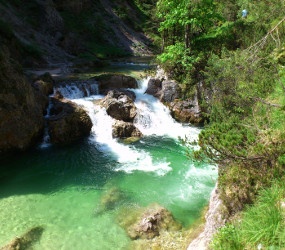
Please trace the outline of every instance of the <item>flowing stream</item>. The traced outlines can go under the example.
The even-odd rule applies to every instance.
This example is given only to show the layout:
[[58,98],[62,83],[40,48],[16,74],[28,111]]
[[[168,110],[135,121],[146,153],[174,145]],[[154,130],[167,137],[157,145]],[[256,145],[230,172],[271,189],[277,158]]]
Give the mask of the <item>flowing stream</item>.
[[[153,97],[145,94],[147,79],[140,81],[140,88],[135,91],[137,97],[136,103],[139,113],[134,124],[141,130],[144,135],[140,140],[127,144],[113,139],[111,133],[113,119],[106,114],[105,110],[95,104],[102,96],[96,95],[96,83],[92,83],[92,93],[85,90],[83,95],[82,89],[66,87],[60,90],[64,96],[85,107],[91,117],[93,124],[92,133],[89,138],[70,146],[61,147],[45,144],[27,153],[21,154],[16,157],[2,159],[0,181],[0,247],[34,226],[44,226],[44,231],[40,240],[35,244],[33,249],[40,249],[53,250],[59,249],[70,250],[93,249],[98,250],[105,249],[110,250],[125,249],[130,244],[130,240],[125,231],[118,222],[127,213],[153,203],[158,203],[170,210],[175,218],[187,229],[199,216],[201,211],[208,201],[210,193],[214,186],[217,173],[215,168],[206,164],[193,162],[185,157],[185,149],[177,138],[187,136],[192,140],[197,139],[200,130],[194,127],[184,126],[174,121],[169,114],[169,110]],[[102,203],[104,199],[113,190],[118,191],[123,195],[111,209],[102,209]]]

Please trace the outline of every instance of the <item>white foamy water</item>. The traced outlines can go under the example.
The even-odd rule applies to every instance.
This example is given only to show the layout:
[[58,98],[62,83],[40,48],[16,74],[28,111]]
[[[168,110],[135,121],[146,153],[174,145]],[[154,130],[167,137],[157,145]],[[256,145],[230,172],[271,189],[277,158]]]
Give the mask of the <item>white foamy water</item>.
[[[134,146],[121,143],[112,138],[112,126],[115,120],[106,113],[105,109],[95,104],[94,100],[102,98],[102,96],[96,95],[90,95],[88,91],[92,88],[95,93],[98,93],[98,86],[93,82],[91,87],[85,84],[71,83],[68,86],[57,88],[65,98],[68,98],[85,108],[91,118],[93,125],[90,140],[100,151],[109,156],[114,158],[119,163],[115,170],[129,173],[136,171],[154,172],[159,175],[164,175],[171,170],[170,163],[162,159],[154,161],[149,153],[141,149],[136,149]],[[154,97],[145,93],[147,86],[148,79],[145,79],[140,82],[141,87],[137,90],[131,89],[136,95],[136,99],[135,104],[138,110],[134,123],[137,128],[146,136],[154,135],[157,136],[164,136],[176,139],[186,137],[191,140],[197,140],[200,129],[182,125],[177,122],[171,117],[169,109]]]
[[196,128],[185,126],[175,121],[172,117],[169,109],[165,106],[156,98],[152,96],[145,93],[147,88],[147,84],[149,79],[145,79],[140,82],[141,85],[140,89],[134,91],[137,97],[135,103],[138,110],[138,114],[135,120],[135,125],[141,130],[144,135],[150,135],[167,136],[176,139],[179,137],[184,138],[186,135],[188,139],[193,140],[197,140],[200,130]]
[[119,165],[115,170],[118,171],[124,171],[130,173],[136,170],[148,172],[155,172],[159,175],[163,175],[171,170],[168,162],[160,161],[154,163],[149,153],[143,150],[139,150],[129,145],[123,144],[112,138],[112,124],[114,123],[114,119],[107,114],[104,108],[99,107],[89,100],[79,99],[72,100],[80,105],[84,106],[93,122],[92,133],[90,140],[96,144],[99,150],[108,155],[115,158]]

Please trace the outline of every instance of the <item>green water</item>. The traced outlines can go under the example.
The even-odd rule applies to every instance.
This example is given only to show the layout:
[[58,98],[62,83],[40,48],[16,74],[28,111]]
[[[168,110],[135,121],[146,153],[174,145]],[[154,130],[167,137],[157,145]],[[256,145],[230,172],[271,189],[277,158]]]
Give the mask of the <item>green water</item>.
[[[177,139],[166,136],[144,136],[141,140],[125,146],[135,152],[139,152],[141,156],[147,155],[146,160],[151,156],[151,161],[142,161],[144,165],[137,170],[129,171],[130,167],[136,170],[135,162],[118,161],[118,155],[96,143],[93,138],[87,138],[71,146],[38,148],[12,157],[0,158],[0,247],[5,245],[17,236],[21,235],[37,225],[45,228],[39,241],[34,244],[33,249],[38,250],[89,250],[107,250],[128,249],[131,240],[118,222],[124,220],[124,216],[151,204],[158,203],[171,211],[175,219],[181,223],[184,228],[188,228],[199,218],[201,211],[208,201],[216,179],[217,172],[215,168],[201,163],[195,163],[185,157],[185,149]],[[110,191],[116,189],[123,196],[109,209],[102,209],[102,201]],[[143,71],[141,66],[136,72],[131,74],[139,74]],[[124,72],[129,69],[119,66],[116,71],[120,68]],[[193,129],[193,133],[197,133],[197,129]],[[130,151],[122,151],[121,155],[125,153]]]
[[[201,210],[207,202],[210,192],[213,187],[216,174],[211,166],[195,165],[184,156],[183,148],[175,139],[159,137],[148,137],[132,145],[137,149],[147,150],[151,155],[153,159],[168,161],[172,170],[163,175],[152,172],[135,171],[131,174],[116,170],[118,164],[114,158],[105,155],[97,150],[95,145],[87,140],[69,147],[52,147],[37,150],[11,158],[2,159],[0,186],[1,190],[0,211],[1,220],[0,237],[0,245],[4,245],[16,236],[22,234],[30,228],[39,225],[45,228],[41,240],[35,245],[35,249],[123,249],[128,246],[130,240],[124,231],[117,222],[121,207],[131,210],[154,203],[158,203],[169,209],[177,220],[187,227],[198,218]],[[117,187],[125,194],[123,201],[119,203],[115,209],[104,211],[100,214],[96,214],[102,195],[113,187]]]

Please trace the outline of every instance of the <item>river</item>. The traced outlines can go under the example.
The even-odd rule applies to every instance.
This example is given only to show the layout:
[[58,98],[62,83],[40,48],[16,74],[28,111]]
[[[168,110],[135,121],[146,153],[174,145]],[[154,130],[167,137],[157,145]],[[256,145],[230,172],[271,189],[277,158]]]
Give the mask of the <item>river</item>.
[[[83,97],[78,89],[68,90],[63,90],[65,97],[84,106],[88,111],[93,123],[92,133],[88,138],[69,146],[53,146],[45,142],[28,152],[20,154],[15,157],[2,159],[0,181],[0,222],[0,247],[34,226],[44,226],[44,231],[40,240],[35,244],[33,249],[61,250],[80,250],[91,249],[98,250],[127,249],[131,241],[118,221],[125,215],[154,203],[158,203],[171,211],[175,219],[181,223],[184,229],[189,228],[199,217],[203,208],[207,203],[216,180],[217,172],[213,166],[195,162],[187,158],[185,154],[185,149],[177,137],[186,135],[193,140],[197,138],[201,129],[180,124],[172,119],[167,108],[154,98],[144,93],[148,79],[139,80],[140,89],[134,91],[137,97],[136,104],[140,114],[134,123],[145,134],[140,140],[129,143],[114,140],[111,135],[112,118],[108,116],[104,110],[94,104],[95,100],[103,97],[98,95]],[[105,197],[119,190],[122,196],[111,209],[102,209],[102,203]],[[124,65],[124,73],[126,68],[131,66]],[[139,75],[139,71],[136,67],[136,74]]]

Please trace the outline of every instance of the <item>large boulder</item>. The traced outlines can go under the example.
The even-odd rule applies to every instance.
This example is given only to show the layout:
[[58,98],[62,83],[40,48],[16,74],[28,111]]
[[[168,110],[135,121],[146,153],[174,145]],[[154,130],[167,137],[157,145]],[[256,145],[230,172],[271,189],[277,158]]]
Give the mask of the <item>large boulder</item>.
[[168,103],[173,101],[181,97],[181,89],[179,85],[176,81],[172,80],[165,80],[162,82],[162,86],[160,100],[165,103]]
[[75,141],[89,135],[93,125],[91,120],[86,111],[80,106],[72,102],[65,99],[52,98],[51,102],[52,102],[53,107],[51,110],[51,115],[48,120],[49,131],[50,139],[51,143],[58,144],[67,144]]
[[168,105],[171,112],[172,117],[176,120],[183,123],[200,124],[202,124],[204,120],[201,114],[201,111],[199,107],[197,99],[193,100],[187,99],[189,100],[175,100]]
[[37,142],[41,137],[44,127],[44,120],[43,113],[44,105],[39,105],[37,95],[35,90],[23,75],[23,74],[19,69],[19,65],[10,59],[9,51],[5,48],[0,51],[0,153],[16,150],[25,150]]
[[135,105],[132,99],[127,95],[123,92],[121,92],[116,90],[112,90],[108,92],[108,93],[99,103],[100,105],[106,109],[107,114],[117,120],[121,120],[127,122],[132,122],[137,114],[137,110]]
[[121,121],[117,121],[113,124],[112,129],[112,134],[113,138],[120,138],[137,137],[141,137],[142,135],[141,131],[137,128],[136,127],[133,123]]
[[157,98],[161,101],[165,103],[168,103],[173,101],[181,97],[181,89],[176,81],[172,80],[162,80],[155,78],[151,78],[148,83],[148,87],[147,88],[146,93],[152,95]]
[[171,213],[165,208],[157,204],[155,204],[150,206],[140,215],[135,223],[128,227],[127,232],[131,239],[151,239],[155,237],[160,235],[164,231],[175,231],[181,228],[181,225],[175,221]]
[[205,100],[205,93],[208,95],[203,87],[203,85],[199,83],[193,96],[191,99],[182,100],[182,92],[181,88],[177,82],[173,80],[169,80],[164,78],[151,78],[148,83],[148,87],[147,88],[146,93],[152,95],[168,106],[171,112],[172,117],[179,122],[186,123],[197,124],[203,124],[205,119],[202,114],[206,110],[202,110],[199,104],[199,100]]
[[162,86],[162,80],[156,78],[153,78],[149,79],[147,88],[145,92],[146,93],[155,97],[160,98]]
[[107,90],[126,88],[138,88],[138,84],[135,78],[121,74],[104,74],[100,75],[95,77],[95,78],[98,82],[99,86],[99,90],[101,94],[104,94],[109,91]]

